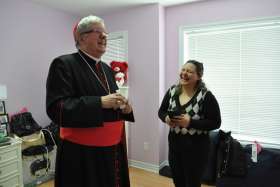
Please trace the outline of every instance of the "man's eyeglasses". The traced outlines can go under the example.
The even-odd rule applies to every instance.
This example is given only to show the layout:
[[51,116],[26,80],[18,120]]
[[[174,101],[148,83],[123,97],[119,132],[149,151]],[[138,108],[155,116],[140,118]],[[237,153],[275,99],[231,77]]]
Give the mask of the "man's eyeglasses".
[[91,29],[91,30],[80,33],[83,34],[95,33],[99,35],[104,34],[106,36],[108,36],[109,33],[103,30],[99,29]]

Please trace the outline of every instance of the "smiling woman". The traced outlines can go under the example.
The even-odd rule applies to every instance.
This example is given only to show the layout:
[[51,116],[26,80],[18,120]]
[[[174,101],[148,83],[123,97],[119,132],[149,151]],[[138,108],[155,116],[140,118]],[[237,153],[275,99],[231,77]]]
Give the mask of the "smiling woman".
[[201,179],[206,166],[209,152],[209,146],[210,142],[209,135],[209,131],[219,128],[221,123],[221,116],[218,102],[210,90],[207,89],[202,79],[204,69],[202,63],[195,60],[188,60],[182,67],[179,76],[179,84],[173,86],[166,92],[158,112],[159,118],[171,128],[168,136],[169,148],[169,163],[171,170],[174,183],[176,187],[183,186],[200,187]]

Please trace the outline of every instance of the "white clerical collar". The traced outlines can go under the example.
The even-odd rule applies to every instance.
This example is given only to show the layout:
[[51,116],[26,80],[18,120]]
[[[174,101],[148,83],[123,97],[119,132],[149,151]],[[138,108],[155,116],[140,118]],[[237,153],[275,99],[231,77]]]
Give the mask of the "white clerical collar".
[[99,58],[97,58],[92,56],[84,51],[80,49],[81,51],[87,55],[87,56],[96,61],[96,63],[98,63],[102,60]]

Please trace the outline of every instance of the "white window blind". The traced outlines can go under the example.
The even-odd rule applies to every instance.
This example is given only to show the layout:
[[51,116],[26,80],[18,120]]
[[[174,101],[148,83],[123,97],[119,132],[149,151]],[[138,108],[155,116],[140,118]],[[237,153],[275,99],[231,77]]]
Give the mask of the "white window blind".
[[[109,33],[107,40],[107,48],[105,53],[102,57],[102,60],[110,66],[110,63],[113,61],[124,61],[128,62],[128,34],[126,31],[122,31],[120,32],[113,32]],[[125,126],[126,132],[126,137],[127,147],[127,151],[128,153],[129,135],[129,128],[127,124],[128,123],[127,121]],[[121,88],[127,89],[127,93],[123,95],[128,95],[128,87],[123,87]]]
[[102,60],[108,64],[110,64],[111,61],[125,61],[127,62],[128,57],[127,38],[127,32],[114,32],[109,34],[107,42],[107,48],[106,53],[102,56]]
[[235,24],[227,24],[211,26],[191,28],[183,28],[183,58],[184,62],[190,59],[195,59],[204,63],[205,69],[205,73],[203,78],[207,86],[214,94],[217,98],[220,106],[222,117],[222,129],[232,132],[234,136],[241,140],[250,141],[256,140],[269,146],[273,146],[280,147],[280,116],[279,112],[280,98],[280,19],[269,20],[265,20]]

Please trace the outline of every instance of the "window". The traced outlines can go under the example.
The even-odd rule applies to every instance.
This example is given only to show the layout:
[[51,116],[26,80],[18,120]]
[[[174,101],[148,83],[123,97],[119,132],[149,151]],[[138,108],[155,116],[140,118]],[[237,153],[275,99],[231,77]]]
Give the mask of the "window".
[[128,61],[128,56],[127,37],[127,32],[112,32],[114,33],[109,33],[107,43],[107,48],[106,53],[102,56],[102,60],[108,64],[110,64],[111,61]]
[[[124,32],[115,32],[109,33],[107,41],[107,49],[105,53],[102,57],[102,61],[106,62],[109,66],[111,61],[124,61],[128,62],[128,33],[123,31]],[[127,151],[128,153],[129,135],[129,128],[127,124],[128,123],[127,121],[125,126],[126,132],[126,137],[127,147]],[[127,89],[127,96],[128,94],[128,87],[122,87],[124,90]]]
[[280,147],[280,115],[279,113],[280,101],[280,18],[259,20],[254,21],[207,26],[195,27],[182,27],[180,30],[181,44],[180,49],[181,64],[189,59],[195,59],[203,62],[205,67],[205,73],[203,78],[207,86],[214,94],[218,100],[221,109],[222,119],[222,124],[221,128],[227,131],[232,131],[233,136],[242,141],[251,141],[255,140],[270,147]]

